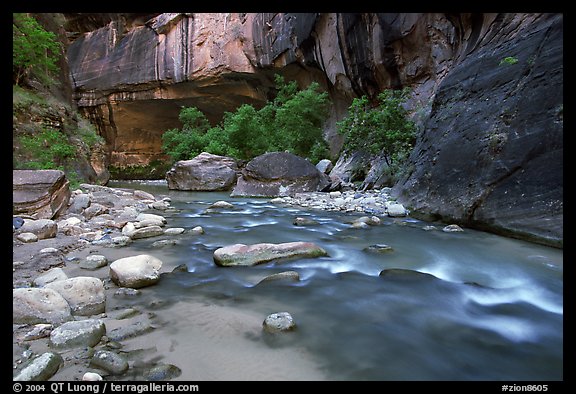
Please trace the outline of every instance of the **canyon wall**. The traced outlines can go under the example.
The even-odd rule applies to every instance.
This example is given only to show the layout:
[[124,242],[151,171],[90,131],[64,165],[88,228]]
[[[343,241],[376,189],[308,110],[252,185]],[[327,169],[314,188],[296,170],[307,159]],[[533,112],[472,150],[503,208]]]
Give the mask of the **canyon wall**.
[[304,86],[315,80],[328,91],[334,106],[324,132],[334,154],[338,154],[343,140],[335,131],[335,122],[343,117],[352,98],[366,94],[373,99],[383,89],[409,86],[413,92],[408,105],[420,130],[410,169],[393,189],[399,200],[412,208],[414,214],[456,222],[556,245],[562,244],[563,183],[562,179],[563,89],[563,16],[559,14],[443,14],[439,13],[339,14],[240,13],[200,14],[65,14],[70,41],[68,59],[76,102],[107,140],[111,166],[142,165],[161,158],[161,135],[167,129],[179,127],[178,114],[181,106],[197,106],[216,124],[224,113],[246,103],[261,106],[273,95],[273,74],[280,73]]

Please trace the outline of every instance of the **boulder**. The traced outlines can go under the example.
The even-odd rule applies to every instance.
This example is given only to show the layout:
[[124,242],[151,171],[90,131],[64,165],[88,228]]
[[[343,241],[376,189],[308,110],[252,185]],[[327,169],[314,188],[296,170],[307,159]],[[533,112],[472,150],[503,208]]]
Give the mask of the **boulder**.
[[54,290],[49,288],[17,288],[13,290],[13,324],[61,323],[72,319],[70,306],[66,300],[61,294]]
[[321,172],[325,174],[329,174],[333,168],[334,167],[332,163],[329,159],[322,159],[324,160],[320,160],[316,165],[316,168]]
[[122,234],[129,237],[131,239],[136,239],[152,237],[162,235],[164,234],[164,230],[159,226],[155,225],[137,228],[133,222],[129,222],[122,228]]
[[88,319],[86,320],[66,322],[52,331],[50,334],[50,344],[55,347],[60,349],[76,347],[92,347],[99,343],[106,330],[105,326],[102,320],[98,319]]
[[127,371],[129,367],[128,363],[126,359],[120,355],[114,352],[105,350],[98,350],[94,355],[90,363],[91,366],[99,368],[108,372],[113,375],[119,375]]
[[199,191],[222,191],[232,189],[236,181],[236,175],[238,168],[236,161],[232,158],[203,152],[191,160],[178,161],[174,165],[166,174],[166,178],[169,189]]
[[75,277],[70,279],[56,281],[45,285],[45,288],[53,289],[62,295],[69,305],[73,314],[81,316],[88,316],[96,314],[103,313],[105,309],[105,299],[104,288],[102,280],[92,277]]
[[12,379],[15,381],[46,381],[57,372],[63,362],[62,358],[58,353],[46,352],[32,361],[31,363],[21,370],[19,374]]
[[69,187],[69,182],[66,178],[64,172],[59,170],[13,170],[13,214],[23,214],[32,216],[39,219],[52,219],[57,217],[65,212],[71,195]]
[[263,243],[250,245],[240,244],[231,245],[217,249],[214,253],[213,258],[216,265],[223,266],[250,266],[278,259],[291,258],[310,258],[326,256],[328,255],[325,250],[313,243],[309,242],[291,242],[282,244]]
[[330,177],[321,172],[311,163],[303,158],[287,152],[272,152],[258,156],[250,161],[242,171],[236,186],[232,192],[232,196],[260,197],[269,197],[292,196],[297,193],[321,191],[329,189],[330,183]]
[[110,266],[110,277],[115,284],[121,287],[140,288],[154,284],[160,280],[159,271],[163,263],[157,258],[147,254],[139,255],[122,258],[114,261]]
[[23,225],[19,228],[18,233],[32,233],[36,235],[38,239],[43,239],[52,238],[56,237],[58,230],[58,226],[55,221],[48,219],[41,219],[35,220],[25,219]]
[[43,274],[34,279],[33,284],[37,287],[43,287],[48,284],[54,282],[68,279],[67,274],[59,267],[54,267],[49,270]]
[[300,277],[298,272],[294,271],[284,271],[279,273],[268,275],[258,282],[258,284],[275,282],[282,281],[296,282],[300,281]]

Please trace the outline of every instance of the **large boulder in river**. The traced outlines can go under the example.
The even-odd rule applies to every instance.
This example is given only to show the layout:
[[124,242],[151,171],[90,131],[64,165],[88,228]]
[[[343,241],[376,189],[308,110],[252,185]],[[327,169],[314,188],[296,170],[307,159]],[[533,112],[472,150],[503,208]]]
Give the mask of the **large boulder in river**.
[[234,244],[217,249],[214,253],[213,258],[216,265],[223,266],[250,266],[278,259],[293,258],[310,258],[326,256],[328,255],[324,249],[313,243],[309,242],[290,242],[281,244],[263,243],[250,245],[240,244]]
[[287,152],[272,152],[258,156],[250,161],[242,171],[236,186],[232,192],[232,196],[270,197],[291,196],[297,193],[321,191],[327,189],[330,185],[330,178],[325,174],[321,172],[311,163],[303,158]]
[[66,178],[64,172],[59,170],[13,170],[13,215],[23,214],[32,216],[38,219],[50,219],[55,218],[66,211],[71,193],[69,187],[69,182]]
[[177,161],[172,168],[166,174],[166,178],[169,189],[199,191],[217,191],[230,190],[235,184],[238,167],[236,161],[232,158],[203,152],[190,160]]

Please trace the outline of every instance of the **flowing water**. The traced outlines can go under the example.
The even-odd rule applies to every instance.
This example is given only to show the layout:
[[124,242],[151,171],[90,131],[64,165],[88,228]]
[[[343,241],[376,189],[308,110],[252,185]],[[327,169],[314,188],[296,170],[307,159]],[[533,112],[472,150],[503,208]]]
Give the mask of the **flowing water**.
[[[382,224],[364,229],[353,229],[349,223],[362,215],[310,210],[272,204],[268,199],[230,198],[228,193],[205,193],[168,190],[165,183],[115,182],[109,186],[136,188],[149,191],[158,197],[169,196],[175,211],[159,212],[168,219],[168,227],[203,227],[206,234],[159,237],[138,240],[122,250],[124,254],[149,253],[164,261],[160,283],[142,290],[142,295],[131,299],[109,300],[108,305],[129,306],[152,313],[157,329],[150,333],[127,341],[125,350],[154,350],[149,357],[178,366],[183,380],[563,380],[563,251],[468,229],[460,233],[444,233],[441,224],[435,223],[437,230],[425,231],[423,227],[432,224],[408,218],[396,219],[381,217]],[[252,267],[217,267],[211,256],[218,247],[235,243],[287,242],[310,241],[318,244],[329,253],[329,257],[276,261]],[[297,325],[296,331],[273,335],[262,332],[262,322],[268,314],[289,311]],[[298,271],[299,282],[279,281],[257,284],[265,276],[288,270]],[[378,275],[383,269],[400,268],[435,275]],[[235,208],[206,212],[207,207],[218,199],[231,202]],[[321,223],[313,226],[294,226],[293,221],[296,216],[306,216]],[[385,244],[394,248],[392,252],[379,253],[365,249],[373,244]],[[178,240],[179,244],[158,248],[151,245],[160,238]],[[188,271],[170,272],[183,263]]]

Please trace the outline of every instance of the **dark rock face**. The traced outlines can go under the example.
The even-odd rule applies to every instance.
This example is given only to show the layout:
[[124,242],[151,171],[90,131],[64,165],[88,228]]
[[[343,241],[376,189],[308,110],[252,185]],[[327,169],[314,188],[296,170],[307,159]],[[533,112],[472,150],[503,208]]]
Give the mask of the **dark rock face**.
[[69,183],[65,176],[64,172],[57,170],[13,170],[13,215],[23,214],[33,216],[38,219],[52,219],[57,217],[66,211],[71,194],[69,187]]
[[204,152],[190,160],[179,161],[166,173],[166,177],[169,189],[199,191],[220,191],[232,189],[236,183],[238,167],[236,162],[233,158],[215,155]]
[[[65,14],[75,32],[68,54],[76,101],[85,114],[96,124],[108,143],[112,165],[145,164],[160,155],[161,135],[165,130],[182,126],[176,121],[181,106],[198,106],[215,124],[223,113],[246,103],[259,106],[272,96],[272,75],[277,72],[306,86],[316,80],[327,90],[334,105],[324,130],[333,154],[338,152],[343,141],[336,131],[336,122],[343,118],[352,99],[365,94],[373,100],[382,89],[408,87],[413,90],[407,105],[421,131],[412,158],[412,170],[394,187],[394,193],[413,212],[557,246],[562,244],[563,185],[562,178],[563,92],[562,14],[495,13],[491,14],[395,13],[273,13],[187,14],[102,14],[98,16]],[[380,177],[381,164],[370,162],[363,187],[387,186],[391,180]],[[238,182],[242,186],[248,178],[243,176]]]
[[530,20],[509,16],[498,18],[491,26],[481,44],[448,74],[437,92],[432,108],[432,112],[412,156],[414,172],[394,188],[401,201],[415,210],[475,227],[529,239],[561,247],[563,236],[563,58],[562,15],[542,15]]
[[232,196],[249,196],[268,197],[289,196],[299,192],[320,191],[327,188],[330,184],[329,177],[321,172],[310,162],[298,156],[285,152],[271,152],[259,156],[250,161],[242,171],[236,186],[232,192]]

